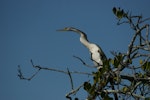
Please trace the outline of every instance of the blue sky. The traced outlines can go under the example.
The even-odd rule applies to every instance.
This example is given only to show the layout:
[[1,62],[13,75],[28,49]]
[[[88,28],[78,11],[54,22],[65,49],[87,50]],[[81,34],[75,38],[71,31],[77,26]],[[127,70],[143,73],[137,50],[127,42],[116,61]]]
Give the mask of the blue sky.
[[[130,1],[124,0],[119,1],[117,0],[1,0],[0,3],[0,49],[0,89],[0,99],[3,100],[65,100],[65,94],[71,90],[70,85],[69,76],[59,73],[47,71],[41,71],[34,79],[30,81],[26,81],[20,80],[17,76],[17,67],[19,64],[22,68],[24,75],[29,76],[36,71],[31,66],[30,59],[32,59],[35,64],[47,67],[65,70],[68,68],[72,71],[76,70],[77,71],[90,72],[94,69],[87,68],[82,65],[77,59],[73,58],[73,55],[79,56],[85,60],[88,64],[92,64],[88,51],[85,47],[80,44],[78,35],[70,32],[59,32],[55,30],[70,26],[75,27],[80,29],[87,33],[89,40],[100,45],[108,57],[112,57],[110,51],[116,51],[125,52],[128,44],[132,35],[132,31],[130,30],[129,26],[125,25],[119,26],[116,25],[116,19],[112,12],[112,9],[114,6],[123,8],[126,10],[132,11],[133,14],[141,14],[145,17],[150,17],[149,8],[150,1],[146,0],[134,0]],[[83,75],[73,75],[74,82],[76,87],[77,87],[89,78]],[[84,98],[87,94],[82,92],[77,96]]]

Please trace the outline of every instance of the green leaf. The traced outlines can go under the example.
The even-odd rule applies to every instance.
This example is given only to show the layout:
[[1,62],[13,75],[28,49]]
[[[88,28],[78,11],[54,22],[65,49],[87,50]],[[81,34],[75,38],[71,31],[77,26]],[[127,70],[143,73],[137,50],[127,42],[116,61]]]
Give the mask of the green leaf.
[[115,15],[116,15],[116,12],[117,10],[115,6],[112,10]]
[[120,83],[121,82],[121,78],[118,76],[117,76],[113,78],[117,83]]
[[119,19],[122,19],[120,18],[124,17],[124,11],[119,9],[117,12],[117,14],[116,14]]
[[88,90],[90,91],[88,91],[90,95],[96,95],[98,93],[95,92],[96,88],[96,86],[94,85]]
[[88,82],[84,82],[84,89],[87,91],[89,91],[91,87],[91,84]]
[[150,72],[150,62],[145,62],[141,68],[145,71],[148,72]]
[[118,67],[119,63],[117,59],[115,58],[111,60],[112,65],[114,65],[114,67]]
[[112,100],[114,99],[108,96],[103,99],[105,100]]
[[119,8],[118,6],[118,8],[114,7],[112,10],[115,15],[118,19],[120,19],[126,16],[127,15],[124,11],[124,10]]
[[141,60],[138,62],[142,65],[143,64],[143,60]]
[[94,83],[95,85],[98,81],[98,77],[93,76]]
[[113,100],[113,98],[109,97],[107,93],[103,92],[102,91],[101,96],[103,99],[104,100]]
[[73,99],[76,100],[80,100],[77,98]]
[[102,91],[101,96],[103,99],[106,95],[106,93],[104,92],[103,93]]
[[146,97],[148,98],[145,98],[145,100],[150,100],[150,97]]
[[89,82],[85,82],[84,85],[84,89],[91,95],[95,95],[95,89],[96,89],[95,85],[91,85]]
[[129,91],[129,88],[125,86],[125,88],[124,86],[122,90],[123,92],[124,93],[125,93]]
[[123,59],[123,55],[120,53],[113,58],[115,59],[111,59],[112,66],[113,65],[115,66],[113,67],[118,67],[118,66]]
[[95,84],[99,82],[102,74],[98,71],[98,72],[93,73],[93,77],[94,83]]

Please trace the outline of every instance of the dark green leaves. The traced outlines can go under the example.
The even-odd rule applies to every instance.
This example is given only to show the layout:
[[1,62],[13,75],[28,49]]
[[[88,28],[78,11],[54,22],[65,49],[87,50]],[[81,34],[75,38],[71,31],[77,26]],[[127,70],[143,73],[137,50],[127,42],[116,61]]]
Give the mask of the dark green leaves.
[[84,88],[87,92],[88,91],[91,89],[91,84],[88,82],[84,82]]
[[103,99],[104,100],[113,100],[113,98],[109,97],[107,93],[103,92],[102,91],[101,96]]
[[123,58],[123,55],[120,53],[113,58],[115,59],[111,59],[112,66],[113,64],[114,66],[115,67],[119,67],[117,66],[121,63],[119,62],[122,62]]
[[118,8],[114,7],[112,10],[115,15],[118,19],[120,19],[126,16],[126,14],[123,9]]
[[88,100],[94,100],[90,98],[95,98],[97,94],[98,93],[94,91],[96,91],[96,86],[94,85],[92,85],[88,82],[84,82],[84,88],[89,94]]
[[85,82],[84,85],[84,89],[91,95],[95,95],[95,91],[96,89],[95,85],[91,85],[89,82]]
[[144,64],[142,60],[141,59],[140,63],[142,66],[141,67],[144,71],[149,72],[150,72],[150,62],[145,62]]
[[148,98],[145,98],[145,100],[150,100],[150,97],[146,97]]

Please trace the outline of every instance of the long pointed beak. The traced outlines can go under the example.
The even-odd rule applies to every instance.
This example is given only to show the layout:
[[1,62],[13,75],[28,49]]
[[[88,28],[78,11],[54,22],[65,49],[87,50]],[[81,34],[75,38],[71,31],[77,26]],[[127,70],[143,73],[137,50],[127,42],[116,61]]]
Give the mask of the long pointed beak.
[[58,31],[67,31],[63,29],[57,29],[59,30],[55,30]]

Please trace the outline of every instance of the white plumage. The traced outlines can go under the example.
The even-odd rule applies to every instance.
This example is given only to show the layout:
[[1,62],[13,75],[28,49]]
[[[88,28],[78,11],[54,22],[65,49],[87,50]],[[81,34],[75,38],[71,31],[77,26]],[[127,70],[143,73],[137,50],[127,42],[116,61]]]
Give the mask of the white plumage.
[[85,33],[78,29],[71,27],[67,27],[58,31],[72,31],[77,33],[80,34],[80,41],[84,46],[88,48],[88,49],[91,54],[91,59],[94,63],[95,67],[96,65],[98,70],[99,69],[103,67],[103,61],[107,59],[104,53],[101,48],[97,45],[93,43],[90,43],[87,38],[87,35]]

